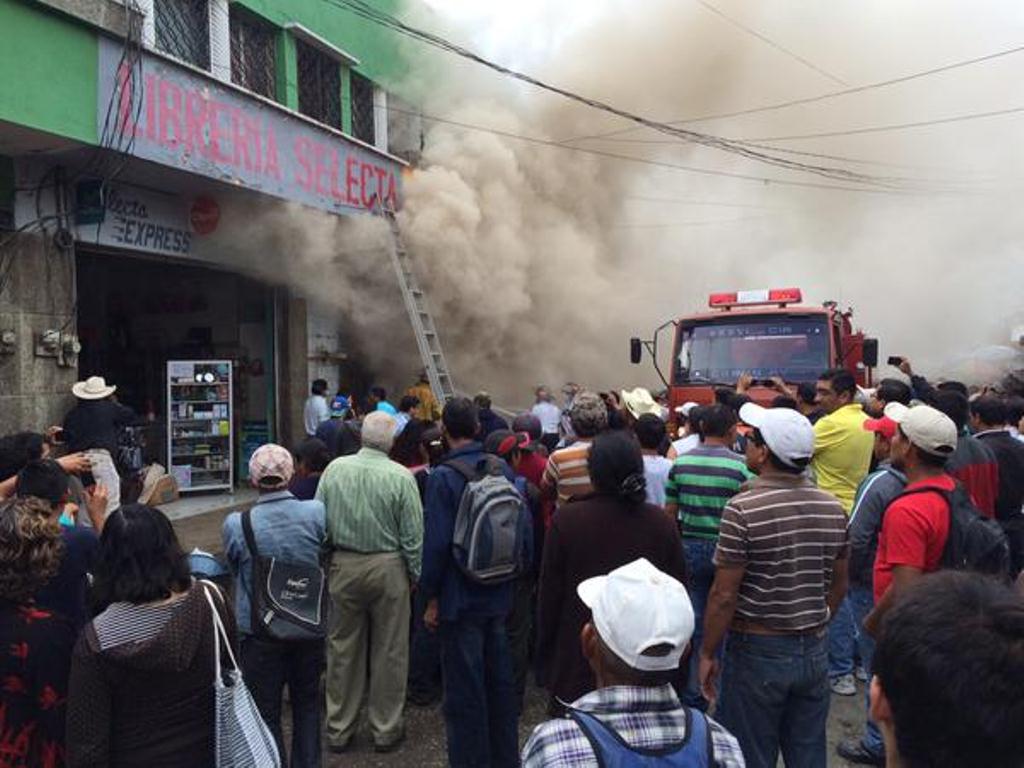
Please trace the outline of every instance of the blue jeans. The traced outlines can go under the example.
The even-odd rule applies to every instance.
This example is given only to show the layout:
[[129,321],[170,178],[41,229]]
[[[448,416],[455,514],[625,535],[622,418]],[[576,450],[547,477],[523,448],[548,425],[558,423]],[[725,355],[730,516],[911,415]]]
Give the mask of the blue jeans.
[[518,709],[504,616],[496,617],[463,617],[456,622],[441,622],[441,653],[444,683],[444,712],[450,768],[513,768],[519,765],[518,744]]
[[[715,575],[715,567],[712,560],[717,542],[710,540],[691,538],[683,538],[683,545],[691,580],[689,594],[694,612],[695,624],[688,665],[687,685],[682,698],[685,705],[706,712],[709,704],[701,693],[699,679],[699,655],[703,633],[703,622],[706,611],[708,597]],[[721,659],[721,647],[717,653]]]
[[[847,600],[851,607],[855,624],[858,631],[858,647],[862,663],[869,676],[872,674],[872,662],[875,645],[875,641],[863,628],[863,622],[874,606],[873,592],[872,588],[852,585],[848,593]],[[865,689],[866,715],[866,723],[862,743],[865,749],[876,755],[881,756],[885,754],[884,744],[881,733],[878,727],[870,718],[870,684]]]
[[823,631],[815,634],[783,636],[770,636],[733,632],[729,635],[723,664],[721,702],[716,717],[738,740],[748,768],[776,768],[780,748],[786,768],[825,768],[827,764],[826,731],[830,699],[827,669],[827,641]]
[[828,652],[828,674],[830,679],[835,679],[841,676],[853,673],[857,638],[858,633],[854,623],[853,613],[848,598],[844,598],[838,610],[828,626],[829,647]]
[[[321,764],[321,724],[323,717],[320,688],[320,681],[325,665],[325,643],[321,640],[294,642],[276,642],[243,634],[240,646],[243,675],[261,715],[273,734],[284,765],[289,765],[293,768],[318,768]],[[284,686],[288,686],[292,715],[292,731],[290,760],[286,759],[285,743],[282,730],[282,699]]]

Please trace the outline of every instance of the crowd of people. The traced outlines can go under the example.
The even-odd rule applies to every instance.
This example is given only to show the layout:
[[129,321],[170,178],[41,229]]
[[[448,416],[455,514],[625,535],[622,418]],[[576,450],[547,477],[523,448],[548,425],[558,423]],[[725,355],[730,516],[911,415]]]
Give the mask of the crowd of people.
[[[714,391],[714,402],[675,404],[644,389],[598,392],[567,383],[560,406],[548,387],[538,387],[532,410],[503,416],[486,392],[437,403],[424,376],[395,405],[375,386],[362,407],[316,380],[304,410],[305,440],[293,450],[271,443],[256,449],[248,464],[257,503],[223,522],[223,576],[210,580],[203,565],[185,554],[166,516],[154,506],[121,503],[109,463],[125,413],[101,378],[79,383],[60,446],[56,430],[0,437],[0,688],[0,767],[217,766],[213,682],[224,659],[217,641],[221,626],[284,766],[317,768],[328,753],[347,754],[368,729],[373,749],[382,753],[404,749],[406,707],[441,705],[449,764],[455,768],[632,765],[776,767],[828,765],[826,730],[832,696],[854,696],[864,682],[863,734],[837,747],[847,762],[896,768],[1021,767],[1024,745],[1024,400],[994,389],[973,390],[956,381],[928,382],[903,361],[900,374],[864,390],[847,369],[823,371],[815,382],[755,384],[750,376]],[[522,744],[518,724],[531,677],[547,694],[548,718]]]

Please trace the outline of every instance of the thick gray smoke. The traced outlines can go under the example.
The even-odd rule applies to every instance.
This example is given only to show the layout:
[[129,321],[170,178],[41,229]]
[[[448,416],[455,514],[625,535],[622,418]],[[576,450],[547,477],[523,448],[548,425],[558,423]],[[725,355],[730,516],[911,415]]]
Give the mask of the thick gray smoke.
[[[855,323],[882,340],[882,354],[907,354],[925,371],[982,375],[971,357],[976,349],[1008,342],[1020,306],[1022,221],[1012,195],[1023,165],[1013,117],[894,132],[776,143],[780,147],[874,162],[802,158],[882,176],[910,177],[936,191],[928,194],[843,192],[689,172],[665,164],[811,184],[839,184],[808,174],[791,173],[639,130],[572,146],[646,159],[638,164],[428,120],[422,166],[407,179],[401,223],[426,282],[457,382],[464,389],[488,388],[506,403],[524,403],[534,383],[580,380],[594,387],[657,383],[652,369],[627,366],[627,337],[649,334],[662,320],[700,310],[713,290],[800,286],[810,303],[831,299],[855,308]],[[670,120],[729,111],[837,90],[839,85],[692,2],[650,0],[616,7],[570,34],[547,57],[514,63],[555,83],[657,119]],[[849,84],[871,82],[1010,47],[1012,4],[1004,3],[1005,15],[971,13],[965,4],[832,3],[814,6],[727,3],[718,6]],[[408,328],[381,245],[382,231],[369,224],[338,223],[320,214],[281,209],[253,218],[265,226],[246,229],[256,243],[266,234],[290,255],[289,279],[305,292],[339,307],[378,374],[400,382],[417,363],[381,338],[408,338]],[[1019,55],[898,86],[801,107],[694,124],[694,128],[732,138],[762,138],[908,122],[1003,107],[1024,59]],[[465,62],[414,46],[411,76],[393,87],[435,117],[543,140],[587,136],[630,127],[622,121],[502,78]],[[414,22],[473,45],[478,30],[460,30],[443,17],[431,16]]]

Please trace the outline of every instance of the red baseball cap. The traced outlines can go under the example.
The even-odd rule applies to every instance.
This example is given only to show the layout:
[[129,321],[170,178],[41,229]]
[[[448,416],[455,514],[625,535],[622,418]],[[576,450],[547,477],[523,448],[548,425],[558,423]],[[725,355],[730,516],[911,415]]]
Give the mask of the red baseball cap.
[[883,435],[887,440],[892,440],[897,432],[898,423],[885,415],[877,419],[869,419],[864,422],[863,427],[865,430]]

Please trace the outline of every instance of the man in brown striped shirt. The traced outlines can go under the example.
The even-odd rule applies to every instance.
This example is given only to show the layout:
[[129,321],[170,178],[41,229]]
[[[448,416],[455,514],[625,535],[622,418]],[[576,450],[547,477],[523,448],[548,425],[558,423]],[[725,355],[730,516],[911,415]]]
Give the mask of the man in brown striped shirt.
[[571,445],[553,452],[549,458],[541,483],[541,493],[548,497],[556,497],[558,507],[573,498],[587,495],[593,492],[588,465],[591,441],[608,427],[607,408],[599,396],[591,392],[580,392],[574,399],[570,414],[571,423],[578,440]]
[[747,467],[760,476],[724,508],[715,558],[716,572],[706,612],[699,673],[705,697],[712,699],[719,666],[714,651],[728,629],[729,636],[725,658],[721,663],[722,679],[718,719],[737,736],[749,768],[775,768],[780,750],[787,766],[827,766],[826,731],[830,693],[827,671],[827,623],[845,595],[847,584],[846,516],[838,499],[814,486],[804,473],[814,450],[814,433],[809,421],[794,410],[745,404],[740,411],[740,419],[754,429],[746,444]]

